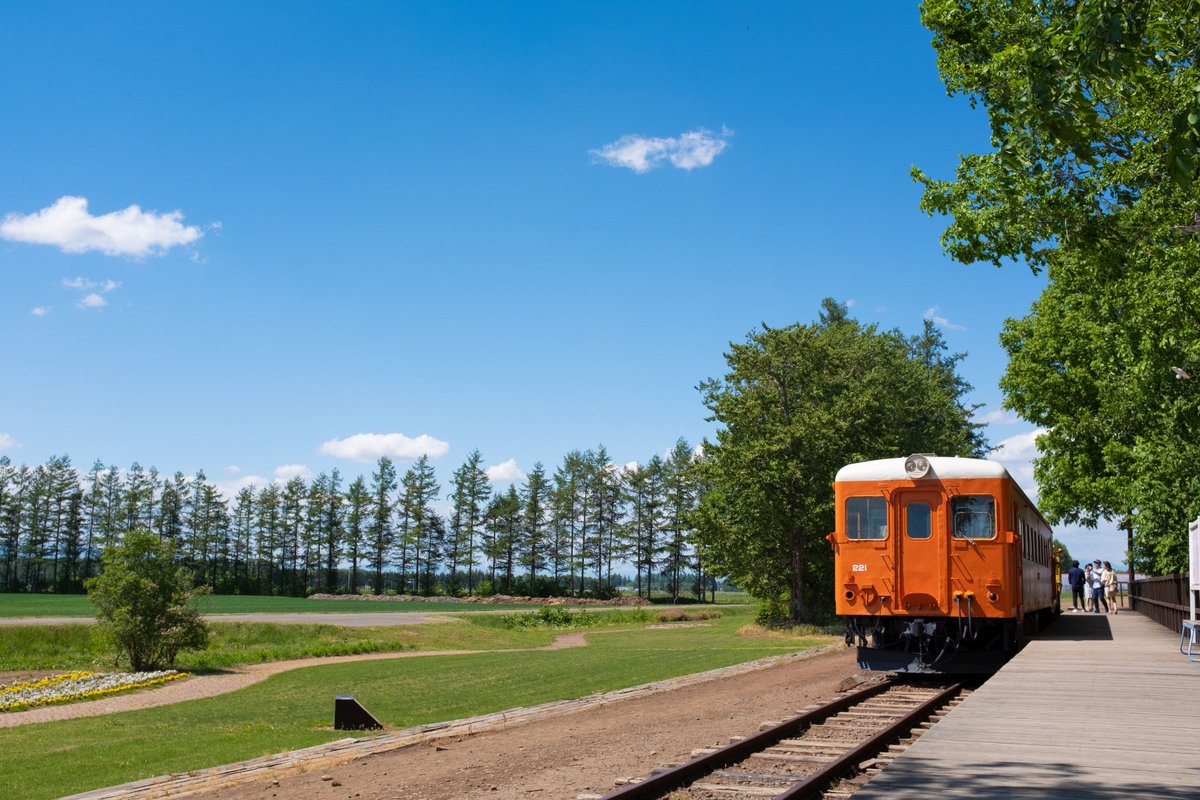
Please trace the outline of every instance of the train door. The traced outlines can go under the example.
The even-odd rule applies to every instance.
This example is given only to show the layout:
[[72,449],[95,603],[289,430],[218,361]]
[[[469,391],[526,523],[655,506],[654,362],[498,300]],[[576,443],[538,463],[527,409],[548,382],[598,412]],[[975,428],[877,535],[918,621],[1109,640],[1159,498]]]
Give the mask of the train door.
[[945,534],[942,509],[943,499],[939,492],[904,492],[899,495],[900,530],[899,553],[899,597],[902,608],[909,614],[916,615],[948,612],[939,599],[945,597]]

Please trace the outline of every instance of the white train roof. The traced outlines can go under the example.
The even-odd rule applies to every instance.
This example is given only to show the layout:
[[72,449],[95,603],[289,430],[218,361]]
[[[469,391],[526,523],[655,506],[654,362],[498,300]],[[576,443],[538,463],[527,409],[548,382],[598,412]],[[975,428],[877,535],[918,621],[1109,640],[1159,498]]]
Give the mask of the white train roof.
[[[1009,474],[1003,465],[993,461],[973,458],[926,456],[930,466],[929,474],[915,480],[985,478],[1010,478]],[[894,481],[911,480],[905,469],[905,457],[860,462],[848,465],[840,469],[836,475],[835,482],[869,481]]]

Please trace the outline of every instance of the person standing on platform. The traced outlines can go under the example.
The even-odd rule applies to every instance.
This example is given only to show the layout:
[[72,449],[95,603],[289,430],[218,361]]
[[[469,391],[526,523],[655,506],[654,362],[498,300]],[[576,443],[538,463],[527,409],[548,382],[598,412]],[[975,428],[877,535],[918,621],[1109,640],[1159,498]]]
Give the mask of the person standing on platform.
[[1074,560],[1067,576],[1068,582],[1072,592],[1072,612],[1081,612],[1086,604],[1084,598],[1084,571],[1079,566],[1079,562]]
[[1103,586],[1109,612],[1113,614],[1117,614],[1117,579],[1116,574],[1109,561],[1104,561],[1101,577],[1101,582]]
[[1086,563],[1084,570],[1084,588],[1085,592],[1084,599],[1084,612],[1091,612],[1095,610],[1093,602],[1092,579],[1093,568],[1091,563]]
[[1104,597],[1104,587],[1102,581],[1102,575],[1101,562],[1098,558],[1094,563],[1091,573],[1092,604],[1094,612],[1099,613],[1101,604],[1103,604],[1105,613],[1108,613],[1108,604]]

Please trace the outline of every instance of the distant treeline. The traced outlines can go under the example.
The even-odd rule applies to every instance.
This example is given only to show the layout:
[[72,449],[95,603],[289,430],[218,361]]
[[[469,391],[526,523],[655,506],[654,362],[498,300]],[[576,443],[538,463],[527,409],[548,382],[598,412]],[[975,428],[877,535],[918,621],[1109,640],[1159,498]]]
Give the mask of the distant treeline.
[[569,452],[551,476],[539,462],[521,483],[494,490],[475,450],[452,475],[440,514],[435,503],[444,493],[426,456],[400,475],[390,458],[380,458],[370,476],[358,476],[345,487],[339,470],[240,490],[229,499],[201,472],[190,478],[178,472],[168,479],[136,463],[126,472],[98,461],[82,476],[67,456],[57,456],[38,466],[17,465],[0,456],[0,587],[9,592],[77,592],[101,569],[100,553],[135,527],[148,529],[174,542],[182,563],[217,593],[304,595],[315,592],[454,594],[606,595],[620,579],[613,566],[632,565],[637,592],[648,594],[652,579],[676,595],[710,584],[694,546],[691,518],[701,490],[693,449],[681,438],[669,454],[624,468],[611,463],[605,448]]

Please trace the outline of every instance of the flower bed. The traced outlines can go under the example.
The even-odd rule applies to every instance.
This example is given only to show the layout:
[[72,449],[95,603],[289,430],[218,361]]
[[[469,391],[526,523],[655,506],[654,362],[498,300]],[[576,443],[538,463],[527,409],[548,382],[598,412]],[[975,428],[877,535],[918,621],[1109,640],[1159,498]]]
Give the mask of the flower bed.
[[34,681],[23,682],[0,688],[0,711],[20,711],[43,705],[95,698],[133,689],[158,685],[188,676],[188,673],[170,670],[151,672],[111,673],[73,672]]

